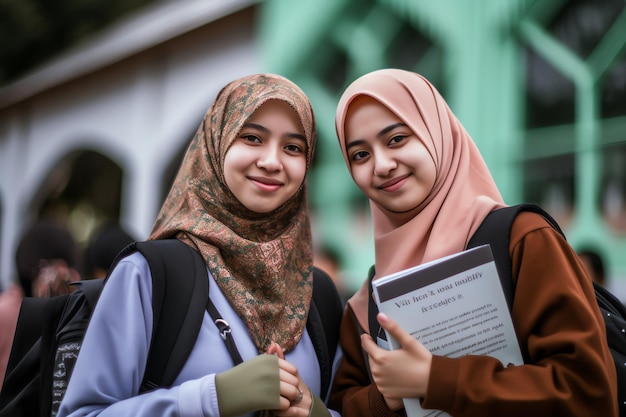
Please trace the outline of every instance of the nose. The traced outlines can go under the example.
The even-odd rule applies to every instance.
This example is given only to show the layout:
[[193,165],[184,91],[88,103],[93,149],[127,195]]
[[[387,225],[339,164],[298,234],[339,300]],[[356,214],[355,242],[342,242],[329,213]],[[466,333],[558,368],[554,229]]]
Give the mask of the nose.
[[397,166],[395,159],[383,151],[374,153],[374,174],[378,176],[384,177],[390,174]]
[[257,167],[264,169],[271,172],[276,171],[282,170],[283,167],[280,158],[280,146],[268,145],[263,147],[263,149],[257,161]]

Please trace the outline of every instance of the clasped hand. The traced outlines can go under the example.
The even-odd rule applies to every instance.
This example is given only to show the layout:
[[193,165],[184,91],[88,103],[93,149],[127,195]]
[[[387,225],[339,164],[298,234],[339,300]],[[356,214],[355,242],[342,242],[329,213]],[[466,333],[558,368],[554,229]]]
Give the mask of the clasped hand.
[[363,333],[361,337],[362,347],[368,355],[372,377],[378,389],[384,397],[388,407],[392,410],[397,410],[403,408],[402,398],[417,398],[424,397],[427,389],[432,360],[432,353],[413,337],[405,331],[394,321],[383,313],[379,313],[377,317],[379,324],[401,345],[399,349],[389,351],[379,347],[370,335]]
[[280,408],[273,411],[274,415],[281,417],[307,417],[312,404],[312,398],[309,389],[300,376],[296,366],[285,360],[284,353],[281,347],[273,341],[267,350],[267,354],[274,354],[278,356],[279,360],[280,396]]

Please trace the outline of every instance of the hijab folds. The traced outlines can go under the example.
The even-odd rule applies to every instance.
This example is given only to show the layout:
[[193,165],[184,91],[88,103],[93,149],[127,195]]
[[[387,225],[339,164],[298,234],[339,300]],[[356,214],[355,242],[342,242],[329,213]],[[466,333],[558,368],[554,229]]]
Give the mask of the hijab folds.
[[[346,152],[345,123],[349,106],[357,96],[368,96],[378,101],[390,110],[412,130],[424,144],[434,161],[436,169],[436,180],[430,193],[417,209],[417,214],[400,226],[395,226],[403,214],[392,212],[370,200],[370,206],[374,228],[376,278],[464,250],[470,239],[488,213],[496,208],[504,206],[502,198],[482,157],[468,133],[454,115],[438,91],[421,75],[408,71],[396,69],[383,69],[366,74],[355,81],[345,90],[339,102],[336,114],[336,128],[340,146],[348,168],[351,172],[350,161]],[[362,326],[367,323],[367,284],[349,301]]]
[[223,88],[208,111],[188,148],[172,187],[156,220],[150,239],[178,238],[198,250],[202,255],[218,286],[247,326],[251,337],[259,351],[263,353],[273,340],[286,351],[293,349],[304,332],[312,294],[312,249],[310,225],[308,216],[306,187],[304,183],[293,197],[272,212],[259,213],[249,210],[238,201],[226,185],[224,173],[224,161],[226,153],[247,120],[267,100],[281,100],[289,104],[298,115],[307,140],[306,161],[308,170],[311,163],[315,142],[315,120],[309,100],[299,87],[281,76],[270,74],[256,74],[233,81]]

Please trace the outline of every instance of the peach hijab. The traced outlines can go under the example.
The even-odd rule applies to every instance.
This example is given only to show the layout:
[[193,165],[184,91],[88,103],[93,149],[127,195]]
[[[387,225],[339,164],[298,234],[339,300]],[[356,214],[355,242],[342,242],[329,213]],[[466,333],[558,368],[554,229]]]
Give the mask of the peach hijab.
[[[392,226],[400,214],[392,212],[370,200],[370,206],[374,229],[376,278],[463,250],[474,233],[489,212],[505,205],[491,175],[474,142],[436,89],[422,76],[416,73],[398,69],[382,69],[364,75],[347,87],[338,104],[335,122],[340,146],[349,171],[351,172],[350,162],[347,156],[344,127],[349,106],[356,97],[363,95],[368,96],[380,102],[400,118],[423,142],[435,163],[436,171],[435,184],[426,199],[421,203],[416,215],[398,227]],[[367,329],[368,282],[349,301],[363,328]]]

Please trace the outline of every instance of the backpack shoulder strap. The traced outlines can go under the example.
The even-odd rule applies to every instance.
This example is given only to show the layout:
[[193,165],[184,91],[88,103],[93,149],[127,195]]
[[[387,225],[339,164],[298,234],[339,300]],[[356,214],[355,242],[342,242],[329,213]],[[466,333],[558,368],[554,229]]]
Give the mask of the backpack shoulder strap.
[[512,275],[512,267],[509,248],[511,229],[514,220],[521,211],[530,211],[542,215],[552,227],[564,236],[563,232],[554,218],[538,205],[527,203],[510,206],[495,210],[489,213],[483,221],[468,243],[467,248],[471,248],[484,244],[490,244],[491,249],[507,302],[510,310],[512,306],[514,290]]
[[153,388],[170,386],[178,375],[186,361],[194,345],[202,323],[208,291],[208,278],[204,261],[198,252],[186,244],[176,239],[150,241],[131,243],[148,261],[153,281],[153,295],[152,299],[154,319],[152,340],[141,390],[145,391]]
[[[594,289],[597,301],[600,308],[615,316],[623,317],[626,318],[626,306],[622,303],[620,299],[618,298],[604,286],[596,282],[593,282]],[[626,345],[622,345],[622,348],[625,354],[626,352]]]
[[[69,295],[65,295],[58,297],[47,298],[25,297],[22,299],[14,338],[7,368],[7,376],[17,364],[26,352],[31,349],[36,342],[40,338],[48,323],[57,321],[60,317],[63,310],[64,304]],[[56,330],[56,323],[52,323],[54,327]]]
[[329,390],[332,377],[332,368],[339,339],[339,328],[343,311],[343,305],[334,283],[327,273],[316,267],[313,268],[313,295],[307,323],[307,328],[316,352],[320,366],[322,387],[320,398],[324,399]]
[[49,405],[38,401],[42,392],[40,388],[42,383],[41,372],[45,368],[48,358],[47,354],[53,347],[52,340],[69,294],[48,298],[25,297],[22,301],[16,327],[15,334],[0,395],[0,416],[28,415],[38,416],[50,411]]
[[[53,322],[49,322],[42,333],[41,343],[42,349],[41,355],[40,398],[42,416],[55,415],[70,378],[75,360],[66,359],[78,353],[80,347],[74,349],[74,345],[82,345],[82,339],[98,300],[104,284],[104,279],[81,280],[72,284],[76,289],[65,298],[61,316]],[[80,339],[69,335],[80,334]],[[66,371],[65,375],[58,370]],[[63,393],[59,397],[59,392]]]

